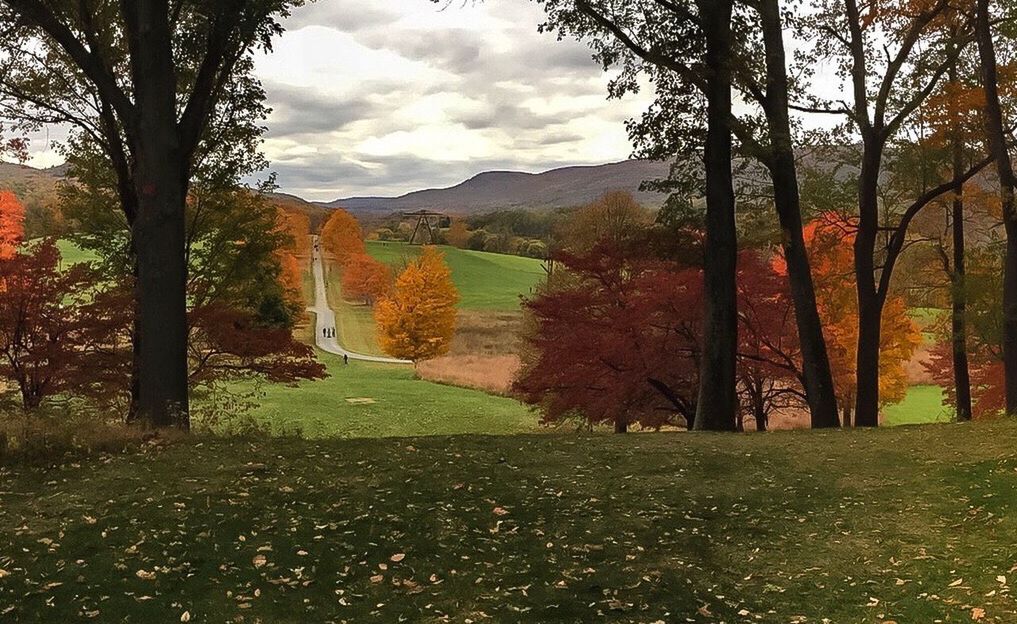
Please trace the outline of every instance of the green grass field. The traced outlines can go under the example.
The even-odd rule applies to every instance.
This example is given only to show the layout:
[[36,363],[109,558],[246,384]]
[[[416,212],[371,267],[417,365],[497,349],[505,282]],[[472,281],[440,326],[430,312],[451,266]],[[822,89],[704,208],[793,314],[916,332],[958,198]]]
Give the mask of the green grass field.
[[898,404],[887,406],[883,409],[884,424],[890,426],[939,422],[949,422],[952,418],[952,414],[944,403],[943,389],[938,386],[930,385],[918,385],[910,388],[904,400]]
[[356,362],[344,365],[341,358],[318,351],[319,358],[327,365],[331,375],[328,379],[291,386],[276,384],[263,385],[258,408],[251,413],[254,418],[276,431],[298,430],[308,437],[366,437],[518,433],[538,431],[538,416],[522,404],[512,399],[490,395],[478,391],[436,384],[416,379],[412,367]]
[[253,622],[576,623],[848,623],[1017,622],[1013,587],[1017,525],[1017,459],[1012,452],[1017,423],[1008,421],[860,431],[753,434],[567,435],[351,440],[231,439],[198,438],[132,455],[82,460],[50,468],[0,467],[0,620],[14,622]]
[[91,252],[78,248],[73,242],[66,240],[57,240],[57,246],[61,254],[61,259],[64,266],[68,266],[74,264],[93,261],[97,260],[97,256]]
[[[460,307],[469,310],[518,310],[521,296],[529,295],[536,286],[546,277],[539,260],[515,256],[465,250],[442,245],[441,250],[445,255],[461,297]],[[421,247],[397,242],[367,241],[367,250],[373,257],[398,269],[420,253]]]

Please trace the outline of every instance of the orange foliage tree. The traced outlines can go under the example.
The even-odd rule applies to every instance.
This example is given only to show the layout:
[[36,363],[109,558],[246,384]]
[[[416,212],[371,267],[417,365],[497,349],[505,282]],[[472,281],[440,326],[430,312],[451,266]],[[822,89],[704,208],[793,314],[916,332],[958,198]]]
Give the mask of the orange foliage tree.
[[[855,234],[855,223],[838,214],[827,213],[806,225],[804,233],[816,284],[817,302],[823,325],[838,401],[844,410],[844,424],[849,424],[856,391],[856,370],[858,331],[858,306],[854,278],[853,242]],[[902,401],[908,389],[906,366],[921,342],[921,332],[909,315],[905,301],[900,296],[888,295],[881,321],[879,387],[881,404],[886,405]]]
[[22,241],[24,234],[25,209],[13,192],[5,190],[0,192],[0,258],[10,258]]
[[287,234],[291,239],[290,243],[276,251],[276,256],[280,266],[280,271],[278,281],[283,290],[287,302],[297,309],[304,308],[302,285],[302,272],[297,256],[310,256],[310,220],[308,216],[302,213],[278,207],[277,226],[278,230]]
[[307,215],[297,211],[286,209],[282,207],[277,207],[278,214],[277,221],[279,230],[289,235],[292,239],[292,244],[287,247],[295,254],[301,256],[310,254],[310,220]]
[[416,362],[442,356],[448,352],[455,331],[456,317],[456,306],[459,300],[459,294],[452,281],[451,274],[442,254],[436,248],[427,246],[417,260],[409,264],[396,280],[391,294],[381,299],[375,307],[375,316],[378,327],[379,342],[383,350],[390,355]]
[[351,257],[343,270],[342,281],[342,289],[345,296],[361,299],[368,305],[372,305],[388,292],[392,284],[392,273],[390,268],[385,264],[365,254],[359,254]]
[[345,266],[351,258],[357,255],[366,253],[363,232],[359,223],[353,215],[343,209],[336,209],[326,222],[321,233],[321,241],[326,251],[333,255],[341,266]]

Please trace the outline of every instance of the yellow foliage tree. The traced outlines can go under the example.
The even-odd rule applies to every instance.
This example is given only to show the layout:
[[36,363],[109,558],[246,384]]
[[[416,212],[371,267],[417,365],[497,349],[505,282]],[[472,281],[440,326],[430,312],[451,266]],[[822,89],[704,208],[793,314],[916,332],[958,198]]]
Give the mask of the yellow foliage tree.
[[345,266],[352,257],[366,253],[363,232],[359,223],[353,215],[343,209],[336,209],[326,222],[321,233],[321,242],[325,250],[334,256],[341,266]]
[[436,248],[428,246],[424,248],[421,256],[407,266],[397,279],[390,295],[377,302],[375,312],[380,347],[389,355],[417,362],[442,356],[448,352],[455,331],[456,311],[459,295],[452,281],[451,274],[442,254]]

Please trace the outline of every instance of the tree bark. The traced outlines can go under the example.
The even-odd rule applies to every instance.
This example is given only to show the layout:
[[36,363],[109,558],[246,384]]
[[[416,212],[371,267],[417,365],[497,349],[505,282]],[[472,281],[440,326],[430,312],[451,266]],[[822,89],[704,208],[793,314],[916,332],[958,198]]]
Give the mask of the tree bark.
[[977,0],[976,30],[980,59],[983,88],[985,92],[985,124],[990,153],[995,160],[1001,191],[1003,220],[1007,239],[1004,264],[1003,303],[1004,322],[1003,351],[1005,387],[1006,394],[1005,407],[1009,415],[1017,414],[1017,215],[1015,211],[1015,192],[1017,181],[1007,143],[1007,136],[999,94],[997,58],[991,29],[990,0]]
[[139,0],[124,4],[137,112],[128,133],[133,161],[133,183],[139,211],[131,230],[138,266],[138,326],[142,339],[138,348],[139,417],[155,427],[175,426],[185,429],[189,428],[187,369],[187,340],[185,234],[185,202],[190,171],[185,151],[180,144],[176,108],[176,76],[172,55],[171,35],[166,4],[157,0]]
[[789,115],[788,82],[782,25],[778,0],[761,0],[760,9],[767,67],[766,113],[772,156],[769,168],[773,184],[775,205],[782,232],[782,242],[802,354],[804,384],[813,428],[837,427],[839,423],[835,390],[821,320],[818,312],[814,285],[804,239],[799,188]]
[[[972,405],[966,335],[966,309],[964,203],[964,190],[963,185],[954,194],[952,205],[952,231],[953,263],[951,275],[951,300],[952,306],[951,329],[952,361],[955,386],[957,416],[959,420],[970,420],[972,416]],[[960,179],[964,174],[963,150],[964,146],[961,135],[959,113],[955,104],[951,104],[953,122],[955,127],[952,142],[952,166],[954,179]],[[950,83],[954,85],[958,84],[957,63],[950,68]]]
[[732,431],[736,428],[737,399],[736,394],[737,310],[736,286],[737,244],[732,169],[732,134],[731,125],[732,103],[731,40],[732,0],[698,0],[706,41],[708,125],[705,153],[706,185],[706,236],[704,272],[704,324],[700,382],[694,429]]
[[628,429],[628,423],[624,421],[620,420],[616,420],[614,424],[614,431],[616,434],[627,433]]
[[854,246],[854,257],[859,323],[856,359],[856,390],[854,414],[856,427],[878,427],[879,397],[879,362],[882,306],[883,300],[877,288],[875,275],[874,256],[878,230],[878,179],[882,158],[883,142],[870,136],[865,139],[863,150],[863,158],[859,180],[859,221]]

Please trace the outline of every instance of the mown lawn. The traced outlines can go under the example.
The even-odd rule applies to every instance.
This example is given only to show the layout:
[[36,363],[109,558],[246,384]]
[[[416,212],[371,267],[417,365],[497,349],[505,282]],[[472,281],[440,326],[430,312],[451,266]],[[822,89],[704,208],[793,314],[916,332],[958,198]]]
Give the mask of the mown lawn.
[[295,385],[265,384],[256,400],[260,405],[250,415],[276,432],[299,431],[310,437],[366,437],[474,434],[512,434],[539,430],[538,416],[520,402],[474,390],[436,384],[416,379],[412,366],[375,364],[353,361],[344,366],[341,358],[318,351],[318,356],[327,365],[331,375],[328,379]]
[[860,431],[747,434],[568,435],[352,440],[226,440],[197,438],[171,447],[41,469],[20,467],[0,471],[0,620],[15,622],[343,622],[489,622],[904,623],[1017,622],[1011,585],[1017,577],[1017,457],[1013,454],[1014,421]]
[[883,424],[890,426],[912,424],[920,424],[950,421],[953,416],[951,411],[944,403],[943,389],[938,386],[932,385],[919,385],[910,387],[904,400],[900,403],[883,407]]
[[[447,246],[440,246],[452,273],[453,279],[461,295],[460,308],[474,310],[517,310],[522,296],[528,295],[546,277],[539,260],[515,256],[465,250]],[[367,241],[368,252],[374,257],[393,266],[398,271],[407,261],[419,255],[421,247],[398,242]]]

